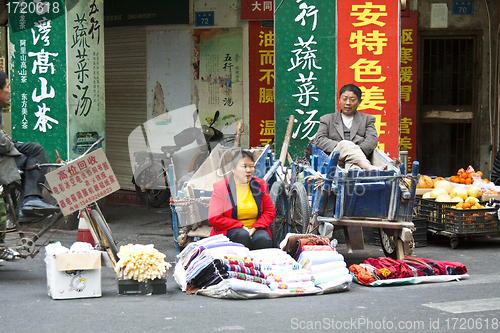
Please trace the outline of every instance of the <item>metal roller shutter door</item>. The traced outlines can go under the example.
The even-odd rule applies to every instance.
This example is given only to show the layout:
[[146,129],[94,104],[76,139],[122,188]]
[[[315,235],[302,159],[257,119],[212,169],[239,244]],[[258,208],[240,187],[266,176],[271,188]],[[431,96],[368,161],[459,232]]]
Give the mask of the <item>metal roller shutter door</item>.
[[129,157],[128,144],[128,137],[132,130],[147,120],[147,81],[146,48],[146,27],[132,27],[105,28],[105,66],[106,118],[106,153],[122,189],[127,190],[135,190],[131,181],[133,175]]

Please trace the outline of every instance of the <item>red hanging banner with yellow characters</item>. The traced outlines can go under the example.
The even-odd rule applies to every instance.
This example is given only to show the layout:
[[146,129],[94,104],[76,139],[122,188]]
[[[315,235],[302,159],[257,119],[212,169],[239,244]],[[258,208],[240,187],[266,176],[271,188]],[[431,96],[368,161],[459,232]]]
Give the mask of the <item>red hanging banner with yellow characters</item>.
[[417,102],[417,39],[418,13],[412,11],[409,16],[401,17],[401,57],[400,78],[401,84],[400,88],[401,94],[400,144],[400,151],[408,151],[408,165],[410,173],[412,162],[416,160]]
[[249,130],[249,145],[252,147],[269,144],[271,143],[275,135],[274,100],[274,33],[272,28],[262,28],[260,22],[249,22]]
[[337,1],[338,37],[338,70],[337,93],[343,85],[351,83],[357,85],[363,92],[362,101],[357,111],[374,115],[377,119],[375,124],[379,137],[378,148],[386,152],[392,157],[398,157],[399,151],[400,99],[400,58],[399,46],[400,34],[400,0],[349,0],[351,1]]

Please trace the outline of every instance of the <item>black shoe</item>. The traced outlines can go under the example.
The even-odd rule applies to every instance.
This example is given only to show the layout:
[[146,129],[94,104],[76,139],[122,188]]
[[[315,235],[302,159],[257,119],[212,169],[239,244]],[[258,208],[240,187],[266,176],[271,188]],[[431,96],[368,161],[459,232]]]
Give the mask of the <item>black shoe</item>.
[[19,223],[23,223],[36,222],[44,218],[47,214],[40,213],[37,211],[33,211],[28,214],[23,213],[20,209],[18,212],[18,221]]
[[46,215],[61,211],[60,210],[59,207],[51,205],[50,205],[46,203],[40,199],[33,199],[24,202],[20,209],[24,214],[29,215],[33,215],[33,213],[41,213]]

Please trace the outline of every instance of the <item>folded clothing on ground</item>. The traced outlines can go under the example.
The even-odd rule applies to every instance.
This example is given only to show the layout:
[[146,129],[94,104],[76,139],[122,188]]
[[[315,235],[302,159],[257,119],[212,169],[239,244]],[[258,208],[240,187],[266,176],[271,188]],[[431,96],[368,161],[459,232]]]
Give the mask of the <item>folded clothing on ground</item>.
[[265,274],[259,270],[239,265],[224,264],[226,270],[229,272],[229,271],[238,272],[258,277],[266,279],[266,274]]
[[378,280],[404,279],[408,278],[429,276],[462,275],[467,273],[467,269],[465,265],[457,262],[442,262],[434,260],[419,258],[405,256],[402,260],[398,260],[384,257],[367,259],[362,265],[351,265],[349,269],[359,283],[367,285]]
[[344,256],[335,251],[331,252],[303,252],[299,261],[303,269],[307,269],[314,266],[334,262],[339,261],[344,262]]
[[228,271],[227,273],[227,277],[229,278],[233,278],[246,281],[258,283],[262,284],[267,285],[268,281],[264,278],[253,275],[243,273],[234,271]]
[[348,275],[350,271],[346,268],[339,268],[334,270],[316,274],[311,276],[312,280],[316,286],[322,284],[323,284],[336,279],[344,275]]
[[286,244],[281,248],[293,258],[297,259],[299,255],[300,249],[305,246],[312,246],[310,245],[319,246],[326,246],[324,245],[330,246],[330,240],[326,237],[321,235],[303,234],[291,234],[293,235],[288,234],[286,240]]
[[334,262],[330,262],[322,264],[313,265],[306,269],[310,272],[311,275],[325,272],[332,271],[339,268],[346,268],[346,264],[345,261],[332,261]]

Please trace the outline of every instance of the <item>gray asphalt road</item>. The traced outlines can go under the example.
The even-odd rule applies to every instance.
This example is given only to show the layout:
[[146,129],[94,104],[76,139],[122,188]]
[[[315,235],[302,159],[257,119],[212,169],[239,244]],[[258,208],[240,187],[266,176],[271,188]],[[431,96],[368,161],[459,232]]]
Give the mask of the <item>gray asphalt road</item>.
[[[465,281],[405,286],[373,288],[352,284],[349,291],[337,294],[245,301],[223,300],[199,296],[187,296],[179,290],[169,270],[167,295],[139,296],[118,296],[114,272],[109,268],[102,268],[102,297],[70,300],[52,300],[47,294],[46,274],[43,251],[33,259],[4,263],[0,268],[0,332],[92,332],[96,331],[135,332],[156,332],[160,331],[185,332],[211,332],[234,331],[263,332],[332,331],[385,332],[444,332],[448,331],[499,332],[500,296],[499,284],[500,238],[482,238],[464,242],[458,249],[452,250],[446,238],[431,238],[427,247],[416,249],[415,256],[445,261],[456,261],[466,264],[471,277]],[[107,204],[106,217],[114,235],[121,245],[132,243],[146,244],[153,243],[157,249],[167,254],[167,261],[174,262],[174,250],[168,209],[148,209],[142,206]],[[347,254],[345,245],[339,244],[338,251],[345,255],[347,264],[359,263],[370,257],[383,256],[379,247],[367,246],[365,250]],[[77,231],[58,231],[51,238],[69,246],[76,240]]]

